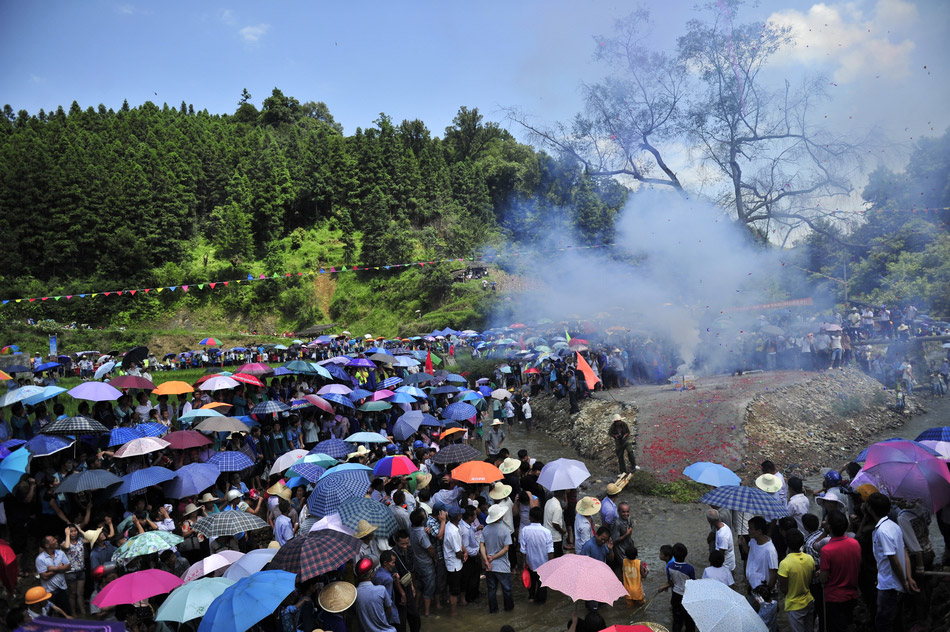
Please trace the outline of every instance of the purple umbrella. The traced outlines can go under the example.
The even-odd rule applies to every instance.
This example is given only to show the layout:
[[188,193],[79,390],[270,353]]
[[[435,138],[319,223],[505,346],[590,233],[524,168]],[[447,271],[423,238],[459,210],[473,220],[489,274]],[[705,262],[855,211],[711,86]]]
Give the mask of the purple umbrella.
[[370,360],[365,358],[355,358],[347,363],[347,366],[362,367],[371,368],[375,368],[376,365]]
[[907,499],[919,499],[936,512],[950,501],[950,471],[947,466],[947,462],[929,454],[924,447],[909,441],[880,442],[870,446],[864,470],[878,478],[883,492],[892,497]]
[[327,384],[319,389],[317,392],[318,395],[322,395],[334,393],[335,394],[349,395],[352,391],[351,387],[341,384]]
[[102,401],[113,401],[118,399],[122,394],[119,390],[109,384],[95,381],[83,382],[70,390],[66,393],[77,399],[97,402]]

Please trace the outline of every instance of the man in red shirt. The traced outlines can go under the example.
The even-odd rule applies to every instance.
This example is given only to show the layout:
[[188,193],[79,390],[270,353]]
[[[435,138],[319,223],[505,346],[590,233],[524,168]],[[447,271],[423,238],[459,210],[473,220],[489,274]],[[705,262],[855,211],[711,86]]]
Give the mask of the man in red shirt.
[[858,573],[861,560],[861,548],[857,540],[845,536],[848,523],[847,517],[836,511],[828,514],[828,525],[832,536],[830,540],[820,551],[819,577],[824,587],[824,594],[827,630],[846,630],[852,621],[853,611],[858,595]]

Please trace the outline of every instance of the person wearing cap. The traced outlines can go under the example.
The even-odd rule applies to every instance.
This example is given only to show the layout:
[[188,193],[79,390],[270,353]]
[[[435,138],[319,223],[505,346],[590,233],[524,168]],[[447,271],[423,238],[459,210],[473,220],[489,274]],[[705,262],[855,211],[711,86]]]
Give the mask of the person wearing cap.
[[[450,616],[457,616],[457,606],[459,598],[463,591],[462,580],[462,567],[467,558],[467,550],[463,547],[459,525],[463,511],[457,504],[450,504],[446,509],[448,520],[445,526],[443,538],[443,553],[449,591]],[[466,605],[463,597],[462,605]]]
[[25,603],[27,607],[27,613],[31,620],[41,616],[46,617],[53,616],[62,618],[71,619],[69,615],[58,606],[51,601],[52,594],[42,586],[36,586],[26,591],[24,598]]
[[[621,474],[630,471],[637,470],[635,454],[635,444],[628,425],[624,422],[623,417],[619,414],[614,414],[609,432],[609,436],[615,441],[615,449]],[[625,461],[625,454],[630,463],[630,468],[628,471]]]
[[395,620],[395,611],[393,602],[386,588],[372,583],[375,567],[374,561],[369,558],[362,558],[355,564],[355,571],[358,582],[356,600],[356,612],[363,632],[396,632],[396,628],[389,622]]
[[512,594],[511,569],[509,558],[509,551],[512,544],[511,534],[501,521],[506,510],[500,505],[493,505],[489,509],[485,527],[482,532],[482,542],[478,545],[486,573],[486,586],[488,595],[489,609],[490,614],[498,612],[497,588],[500,583],[502,589],[504,610],[508,612],[514,609],[514,602]]
[[593,537],[595,527],[593,516],[600,512],[601,506],[601,502],[595,498],[587,496],[578,501],[575,508],[574,531],[574,545],[576,550],[580,551],[586,542]]

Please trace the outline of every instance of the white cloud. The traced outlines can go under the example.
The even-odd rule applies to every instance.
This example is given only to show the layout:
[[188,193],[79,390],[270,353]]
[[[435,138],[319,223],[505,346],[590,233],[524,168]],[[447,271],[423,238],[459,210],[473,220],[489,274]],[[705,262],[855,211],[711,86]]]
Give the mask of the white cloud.
[[44,84],[46,83],[47,79],[44,77],[33,74],[31,74],[29,79],[30,83],[37,85]]
[[219,14],[219,19],[225,24],[229,26],[235,26],[237,22],[236,18],[231,10],[227,9],[222,9]]
[[239,30],[240,34],[247,43],[257,43],[270,29],[270,24],[257,24],[259,25],[246,26]]
[[785,50],[779,57],[785,61],[809,64],[827,64],[832,67],[834,80],[844,83],[868,76],[895,78],[905,76],[909,70],[910,57],[916,43],[901,34],[918,23],[917,7],[903,0],[877,0],[871,17],[865,16],[856,3],[838,4],[815,3],[806,13],[796,10],[786,10],[773,13],[768,20],[776,25],[790,26],[796,41],[795,46]]
[[135,13],[135,7],[130,4],[124,4],[116,7],[117,12],[124,15],[131,15]]

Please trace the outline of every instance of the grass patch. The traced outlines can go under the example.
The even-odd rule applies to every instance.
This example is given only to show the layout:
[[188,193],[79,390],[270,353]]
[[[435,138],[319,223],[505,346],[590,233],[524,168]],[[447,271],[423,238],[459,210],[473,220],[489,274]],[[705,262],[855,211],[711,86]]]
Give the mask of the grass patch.
[[847,416],[860,413],[866,408],[865,404],[861,397],[854,395],[839,395],[839,397],[832,405],[832,410],[835,415],[840,416]]
[[692,503],[698,501],[701,496],[710,490],[709,486],[687,479],[682,479],[666,483],[661,482],[655,475],[639,469],[633,475],[627,485],[626,489],[640,495],[663,497],[679,503]]

